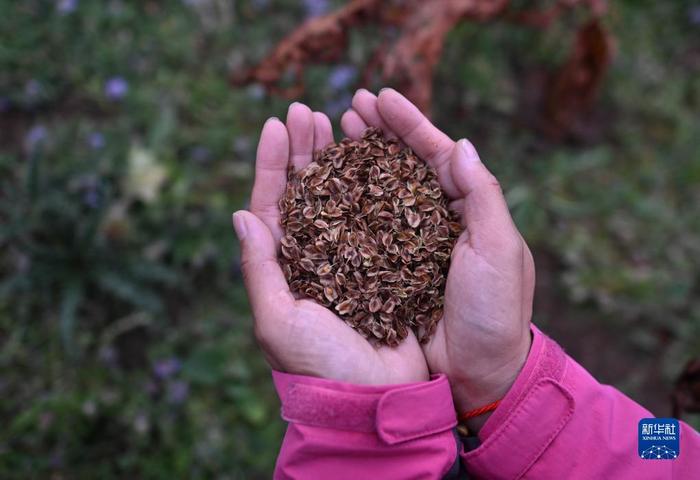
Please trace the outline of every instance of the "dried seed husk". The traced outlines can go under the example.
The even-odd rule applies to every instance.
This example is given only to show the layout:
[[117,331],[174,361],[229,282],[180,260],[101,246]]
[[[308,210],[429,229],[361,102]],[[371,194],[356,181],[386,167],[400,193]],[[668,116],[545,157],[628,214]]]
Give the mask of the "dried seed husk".
[[455,213],[448,209],[448,201],[441,189],[435,171],[409,149],[383,137],[379,129],[369,127],[356,142],[347,138],[316,153],[313,162],[299,172],[289,169],[287,189],[279,204],[283,230],[280,261],[292,291],[307,296],[332,309],[347,323],[372,342],[396,346],[413,331],[423,344],[430,338],[442,316],[444,291],[451,253],[455,242],[462,230]]

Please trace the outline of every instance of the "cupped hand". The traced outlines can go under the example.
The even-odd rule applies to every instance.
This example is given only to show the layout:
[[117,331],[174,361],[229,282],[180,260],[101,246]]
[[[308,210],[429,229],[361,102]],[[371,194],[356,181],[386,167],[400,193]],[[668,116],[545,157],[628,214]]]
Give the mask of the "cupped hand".
[[332,126],[324,114],[311,111],[306,105],[295,103],[289,107],[286,125],[276,118],[269,119],[264,125],[258,146],[253,190],[249,211],[237,211],[232,218],[241,246],[241,261],[244,280],[254,317],[256,337],[270,365],[276,370],[362,384],[396,384],[427,380],[429,375],[424,356],[415,336],[411,335],[397,348],[375,347],[328,309],[309,299],[297,299],[292,295],[278,261],[279,244],[282,233],[278,203],[286,188],[288,165],[300,170],[311,162],[313,151],[322,148],[333,141]]
[[[446,285],[444,315],[433,337],[423,348],[431,372],[445,372],[450,380],[456,406],[461,413],[502,398],[513,383],[525,362],[531,344],[530,325],[535,278],[532,255],[513,222],[499,183],[483,164],[471,143],[465,139],[455,142],[437,128],[412,104],[395,90],[383,89],[378,97],[366,90],[359,90],[354,96],[351,109],[342,116],[341,125],[347,136],[356,139],[367,126],[380,127],[386,135],[396,137],[434,168],[444,191],[452,201],[451,206],[460,213],[465,230],[455,244]],[[470,426],[477,430],[487,417],[481,416],[471,421]]]

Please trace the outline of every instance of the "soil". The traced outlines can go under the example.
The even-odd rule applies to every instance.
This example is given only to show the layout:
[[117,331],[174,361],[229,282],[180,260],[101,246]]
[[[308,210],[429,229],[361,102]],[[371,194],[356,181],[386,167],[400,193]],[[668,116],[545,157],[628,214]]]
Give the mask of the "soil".
[[537,282],[534,306],[534,322],[547,334],[561,345],[567,353],[591,373],[599,382],[612,385],[619,389],[649,410],[656,416],[671,416],[671,403],[670,396],[673,389],[672,381],[664,378],[658,360],[663,354],[664,347],[661,341],[657,352],[642,351],[628,340],[626,333],[621,327],[611,325],[610,320],[586,307],[572,304],[563,292],[556,291],[557,277],[563,270],[553,255],[542,251],[533,252],[537,269]]

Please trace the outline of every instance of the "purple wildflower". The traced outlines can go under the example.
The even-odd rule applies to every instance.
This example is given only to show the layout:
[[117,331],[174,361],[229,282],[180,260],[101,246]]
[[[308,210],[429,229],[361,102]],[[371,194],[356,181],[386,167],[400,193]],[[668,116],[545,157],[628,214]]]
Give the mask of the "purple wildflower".
[[700,25],[700,5],[697,5],[690,8],[688,14],[691,24],[696,25]]
[[65,466],[64,458],[64,454],[62,450],[56,449],[51,454],[49,458],[49,466],[53,469],[61,469]]
[[250,85],[247,89],[247,93],[249,97],[255,100],[259,100],[265,97],[265,90],[263,86],[257,83]]
[[45,142],[48,136],[48,129],[43,125],[37,124],[30,129],[25,136],[24,141],[25,149],[30,152],[34,151],[41,145]]
[[83,203],[88,207],[92,209],[96,209],[100,207],[102,195],[98,189],[93,187],[86,189],[83,195]]
[[190,155],[195,162],[200,163],[204,163],[208,161],[211,157],[211,152],[207,147],[200,145],[193,147],[190,152]]
[[349,108],[351,104],[352,97],[347,93],[338,98],[330,101],[325,105],[325,112],[331,117],[337,117],[342,114],[345,110]]
[[110,100],[119,100],[123,98],[127,93],[129,89],[128,82],[122,77],[113,77],[108,79],[106,83],[104,88],[105,94]]
[[100,132],[94,132],[89,135],[88,139],[88,143],[91,148],[95,150],[101,150],[105,145],[105,140],[104,135]]
[[110,345],[108,345],[99,349],[98,354],[98,359],[105,365],[113,368],[117,366],[118,362],[118,354],[115,348]]
[[153,372],[156,377],[160,379],[166,379],[174,375],[179,371],[181,367],[181,363],[178,359],[174,357],[163,359],[156,362],[153,368]]
[[303,3],[306,11],[307,17],[314,17],[322,15],[326,13],[329,8],[329,4],[328,0],[304,0]]
[[60,14],[65,15],[73,12],[77,8],[78,0],[57,0],[56,5],[57,10]]
[[29,101],[33,101],[37,99],[41,94],[43,89],[41,83],[35,79],[31,79],[25,84],[24,91],[24,95]]
[[328,83],[332,89],[337,91],[348,87],[355,78],[358,70],[352,65],[340,65],[334,68],[333,68],[328,78]]
[[189,391],[189,384],[184,381],[175,381],[169,384],[167,392],[167,398],[168,402],[174,404],[178,405],[184,403],[188,397]]

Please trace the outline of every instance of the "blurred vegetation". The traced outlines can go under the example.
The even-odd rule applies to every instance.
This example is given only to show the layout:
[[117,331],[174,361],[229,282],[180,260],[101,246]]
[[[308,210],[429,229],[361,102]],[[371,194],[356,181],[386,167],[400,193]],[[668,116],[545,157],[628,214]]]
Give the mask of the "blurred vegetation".
[[[235,89],[228,85],[228,74],[261,58],[287,32],[304,19],[338,5],[328,1],[216,0],[156,1],[0,0],[0,262],[0,478],[268,478],[284,428],[265,362],[255,347],[230,224],[231,212],[246,205],[258,132],[266,116],[285,116],[287,100],[267,95],[258,85]],[[638,356],[620,361],[652,360],[659,366],[664,399],[685,360],[700,353],[700,121],[700,3],[625,0],[615,3],[606,21],[617,42],[617,54],[589,130],[565,142],[548,142],[523,119],[521,106],[528,79],[565,59],[574,32],[564,20],[543,31],[506,24],[464,24],[451,33],[436,80],[434,120],[454,138],[469,135],[503,184],[520,229],[535,251],[551,259],[543,296],[559,299],[557,310],[536,311],[535,318],[545,325],[596,317]],[[373,41],[372,29],[356,33],[344,64],[310,67],[305,75],[309,93],[301,100],[337,119],[347,105]],[[610,380],[641,401],[638,376]]]

